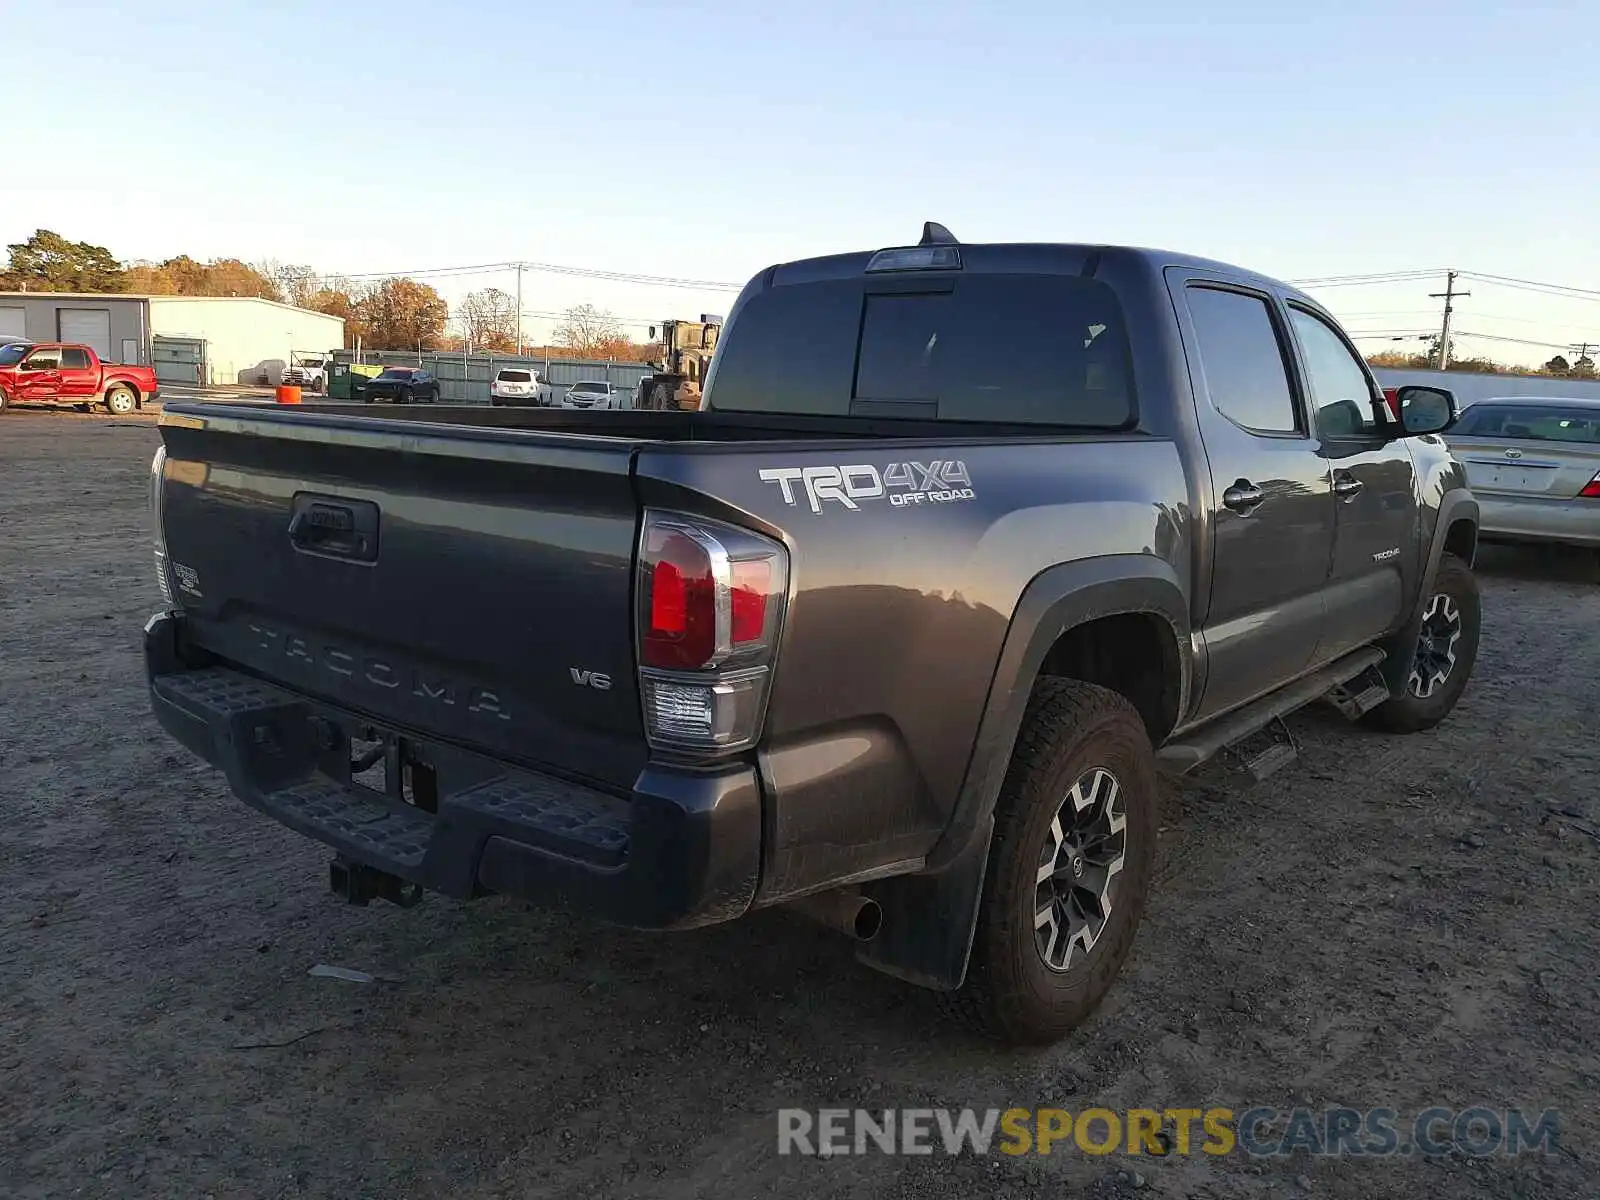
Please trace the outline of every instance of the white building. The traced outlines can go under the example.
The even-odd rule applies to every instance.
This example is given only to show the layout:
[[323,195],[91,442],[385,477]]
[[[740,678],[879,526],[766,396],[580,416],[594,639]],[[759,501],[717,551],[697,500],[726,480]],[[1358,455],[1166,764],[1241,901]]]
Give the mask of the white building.
[[0,294],[0,336],[27,338],[39,342],[62,341],[88,344],[107,362],[154,364],[159,381],[168,384],[237,385],[277,384],[292,352],[332,351],[344,347],[344,319],[255,297],[194,297],[161,295],[13,292]]
[[255,297],[209,297],[153,296],[148,298],[153,361],[161,382],[224,385],[277,385],[291,352],[332,351],[344,347],[344,319]]

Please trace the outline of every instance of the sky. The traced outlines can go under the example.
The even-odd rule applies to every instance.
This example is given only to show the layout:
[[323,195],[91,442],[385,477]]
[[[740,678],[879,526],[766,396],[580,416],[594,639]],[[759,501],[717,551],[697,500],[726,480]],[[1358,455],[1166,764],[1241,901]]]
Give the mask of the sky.
[[[1367,333],[1436,329],[1445,267],[1595,290],[1566,298],[1472,280],[1457,310],[1457,329],[1552,344],[1462,341],[1461,350],[1532,363],[1600,331],[1600,161],[1590,132],[1600,108],[1600,27],[1586,4],[1467,5],[1398,0],[1305,7],[1286,3],[952,3],[948,0],[734,5],[377,0],[8,5],[4,40],[42,52],[8,55],[0,91],[11,168],[0,186],[0,242],[20,241],[39,227],[107,246],[121,259],[234,257],[310,264],[327,273],[399,272],[516,260],[739,285],[767,265],[808,255],[914,242],[925,219],[942,221],[964,241],[1085,241],[1158,246],[1231,261],[1287,279],[1438,268],[1438,278],[1318,292],[1370,351],[1386,346]],[[732,290],[653,287],[526,271],[522,304],[534,337],[565,307],[589,301],[635,324],[728,309]],[[425,277],[454,301],[473,287],[515,288],[514,272]]]

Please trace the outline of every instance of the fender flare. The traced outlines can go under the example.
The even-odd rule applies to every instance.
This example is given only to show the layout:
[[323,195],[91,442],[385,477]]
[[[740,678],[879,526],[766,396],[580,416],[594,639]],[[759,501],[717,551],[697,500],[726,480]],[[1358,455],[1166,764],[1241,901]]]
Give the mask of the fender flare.
[[945,834],[930,854],[924,872],[880,881],[865,888],[881,905],[885,919],[877,937],[857,949],[858,960],[876,969],[934,990],[955,990],[963,983],[977,922],[997,802],[1040,667],[1057,640],[1070,629],[1101,617],[1148,612],[1171,627],[1181,674],[1178,716],[1187,709],[1191,688],[1189,601],[1173,565],[1148,554],[1104,557],[1050,567],[1032,579],[1017,604],[1001,650],[961,790]]
[[1387,655],[1379,670],[1392,693],[1404,687],[1417,640],[1420,635],[1423,613],[1429,600],[1451,526],[1464,518],[1472,523],[1475,537],[1480,524],[1478,502],[1471,492],[1463,487],[1445,492],[1440,501],[1413,610],[1405,625],[1381,644]]

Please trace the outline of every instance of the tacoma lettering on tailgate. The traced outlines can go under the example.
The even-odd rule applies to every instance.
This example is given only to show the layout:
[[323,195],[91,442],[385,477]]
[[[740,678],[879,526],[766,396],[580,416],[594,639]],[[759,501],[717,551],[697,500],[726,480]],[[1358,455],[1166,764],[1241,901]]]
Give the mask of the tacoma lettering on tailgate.
[[369,653],[351,651],[325,641],[251,622],[249,628],[261,647],[311,668],[391,692],[402,688],[419,701],[449,707],[461,704],[467,712],[508,721],[512,719],[508,707],[495,691],[403,665],[396,665]]

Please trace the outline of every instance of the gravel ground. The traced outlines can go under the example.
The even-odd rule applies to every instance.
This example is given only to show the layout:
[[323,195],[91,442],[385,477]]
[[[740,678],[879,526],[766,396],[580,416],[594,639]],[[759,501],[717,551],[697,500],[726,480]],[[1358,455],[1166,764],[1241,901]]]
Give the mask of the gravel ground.
[[[1168,797],[1161,881],[1129,966],[1098,1016],[1047,1053],[996,1052],[945,1023],[928,996],[855,966],[844,942],[776,913],[715,931],[651,937],[575,923],[497,900],[352,910],[325,894],[325,852],[247,809],[154,725],[142,689],[138,631],[156,601],[145,515],[146,468],[158,436],[151,420],[17,413],[0,420],[0,715],[0,1194],[11,1196],[335,1197],[942,1197],[1593,1196],[1598,1190],[1600,800],[1595,799],[1600,580],[1588,557],[1485,551],[1483,655],[1460,708],[1439,730],[1405,739],[1371,734],[1316,711],[1293,719],[1303,759],[1264,784],[1200,783]],[[1562,1151],[1518,1158],[1095,1157],[1070,1148],[1038,1156],[778,1158],[778,1107],[1390,1107],[1403,1113],[1476,1104],[1562,1110]],[[307,976],[321,962],[392,977],[369,985]]]

